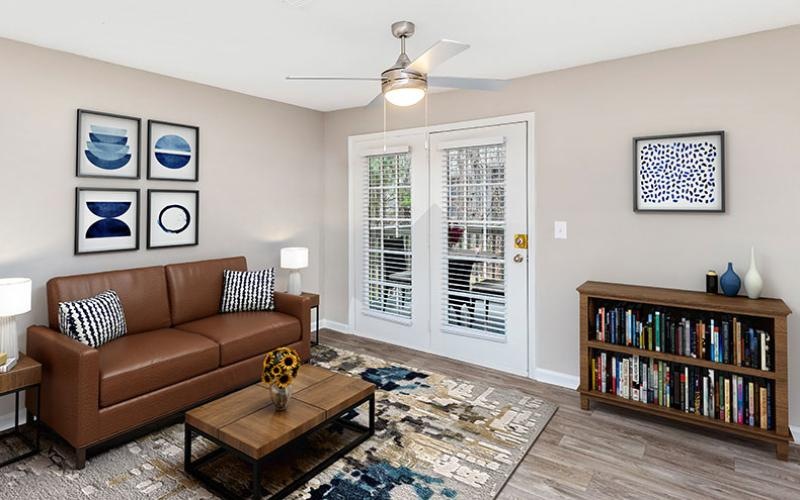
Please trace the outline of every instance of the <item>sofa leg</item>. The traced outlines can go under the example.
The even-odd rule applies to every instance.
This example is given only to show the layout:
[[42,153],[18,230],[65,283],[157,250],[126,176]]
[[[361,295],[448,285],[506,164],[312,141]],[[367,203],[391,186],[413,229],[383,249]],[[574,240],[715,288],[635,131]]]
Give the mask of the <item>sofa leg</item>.
[[86,454],[87,448],[75,448],[75,470],[81,470],[85,468],[86,460]]

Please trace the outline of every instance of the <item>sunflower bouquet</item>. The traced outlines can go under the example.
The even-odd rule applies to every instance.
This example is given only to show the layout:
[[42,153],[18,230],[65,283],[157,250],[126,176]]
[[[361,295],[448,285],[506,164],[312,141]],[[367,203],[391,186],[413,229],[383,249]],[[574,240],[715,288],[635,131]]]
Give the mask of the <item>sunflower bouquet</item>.
[[263,382],[281,389],[286,389],[294,380],[298,373],[300,365],[300,358],[297,352],[291,348],[283,347],[274,350],[266,354],[263,362],[262,381]]

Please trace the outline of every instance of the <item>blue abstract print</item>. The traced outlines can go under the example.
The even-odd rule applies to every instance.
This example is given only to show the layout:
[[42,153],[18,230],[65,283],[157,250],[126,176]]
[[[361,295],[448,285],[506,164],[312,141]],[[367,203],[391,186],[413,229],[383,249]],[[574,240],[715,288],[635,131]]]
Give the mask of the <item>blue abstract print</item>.
[[85,235],[86,239],[95,238],[124,237],[132,236],[131,229],[126,223],[118,218],[127,212],[131,206],[131,202],[86,202],[86,205],[90,212],[102,218],[89,226]]
[[[316,488],[312,488],[310,492],[310,498],[314,500],[331,499],[345,499],[352,500],[369,499],[390,500],[394,498],[393,491],[403,486],[411,486],[417,499],[425,500],[432,499],[435,495],[446,498],[457,498],[457,491],[441,486],[444,481],[440,478],[417,472],[405,466],[396,467],[384,461],[379,461],[363,464],[353,461],[354,468],[349,474],[339,473],[327,484],[323,484]],[[406,494],[401,498],[409,498]]]
[[639,153],[639,193],[640,201],[645,203],[666,204],[688,203],[695,205],[714,205],[717,201],[717,161],[719,154],[718,147],[710,142],[688,142],[676,141],[665,143],[654,142],[643,145]]
[[163,166],[170,169],[179,169],[185,167],[189,162],[191,158],[191,148],[188,142],[183,138],[177,135],[169,134],[161,137],[156,141],[154,149],[156,160]]
[[399,366],[388,366],[379,368],[369,368],[361,373],[361,378],[366,381],[374,384],[380,389],[387,391],[402,390],[407,391],[411,391],[421,387],[429,387],[415,379],[427,379],[426,374],[407,369]]
[[130,147],[127,143],[127,131],[124,129],[94,125],[90,125],[89,139],[86,143],[86,148],[84,152],[89,162],[95,166],[104,170],[116,170],[126,165],[131,160]]

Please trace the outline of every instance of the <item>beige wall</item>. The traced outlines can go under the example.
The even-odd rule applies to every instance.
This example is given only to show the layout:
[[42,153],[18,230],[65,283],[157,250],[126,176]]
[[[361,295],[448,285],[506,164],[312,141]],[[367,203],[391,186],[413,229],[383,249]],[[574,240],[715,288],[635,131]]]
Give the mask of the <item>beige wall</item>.
[[[45,322],[45,281],[52,276],[244,254],[253,268],[279,265],[279,248],[288,244],[310,246],[310,267],[303,272],[305,290],[319,290],[320,273],[323,113],[5,40],[0,39],[0,176],[0,276],[26,276],[33,279],[33,312],[18,318],[21,344],[24,348],[24,325]],[[157,119],[200,126],[201,147],[200,183],[158,181],[85,179],[74,177],[76,111],[78,107],[142,117],[142,174],[146,173],[146,119]],[[74,187],[142,188],[141,250],[134,252],[73,256]],[[200,189],[200,246],[175,249],[145,250],[146,188]],[[0,416],[12,409],[1,401]],[[279,271],[279,288],[285,281],[285,273]]]
[[[800,425],[800,233],[800,67],[797,63],[800,26],[518,79],[499,94],[459,91],[432,95],[430,102],[430,121],[435,124],[532,111],[536,112],[536,217],[534,226],[536,253],[536,367],[578,375],[577,295],[574,288],[588,279],[702,290],[707,269],[723,270],[729,259],[742,277],[747,268],[750,244],[756,247],[767,296],[782,297],[797,314],[790,317],[790,423]],[[719,215],[681,214],[635,214],[632,210],[631,140],[633,136],[724,129],[726,133],[727,214]],[[324,296],[323,313],[326,319],[347,323],[348,284],[346,267],[348,226],[346,137],[381,130],[383,117],[379,107],[373,110],[353,109],[325,114]],[[422,105],[406,111],[390,110],[389,128],[405,128],[423,125]],[[553,221],[567,220],[569,240],[553,240]]]

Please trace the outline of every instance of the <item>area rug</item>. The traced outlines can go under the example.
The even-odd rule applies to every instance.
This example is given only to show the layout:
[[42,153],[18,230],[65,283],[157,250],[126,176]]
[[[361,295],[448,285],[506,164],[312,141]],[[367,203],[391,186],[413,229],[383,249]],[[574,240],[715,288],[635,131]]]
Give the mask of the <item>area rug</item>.
[[[339,349],[317,345],[312,352],[312,363],[375,383],[376,387],[376,434],[291,495],[291,499],[491,499],[497,495],[557,409],[554,404],[517,390],[493,387],[478,380],[460,380],[419,368],[400,365]],[[70,497],[108,499],[149,498],[200,499],[216,497],[183,472],[183,424],[177,424],[91,458],[83,471],[71,469],[71,452],[45,439],[43,453],[0,470],[0,497],[45,499]],[[273,460],[266,469],[264,486],[272,492],[349,438],[347,427],[335,425],[309,436],[302,445]],[[244,497],[249,489],[249,470],[236,458],[222,458],[203,466]],[[192,450],[199,455],[213,449],[213,444],[199,440]],[[344,417],[366,423],[366,408]],[[14,450],[0,449],[0,458]]]

